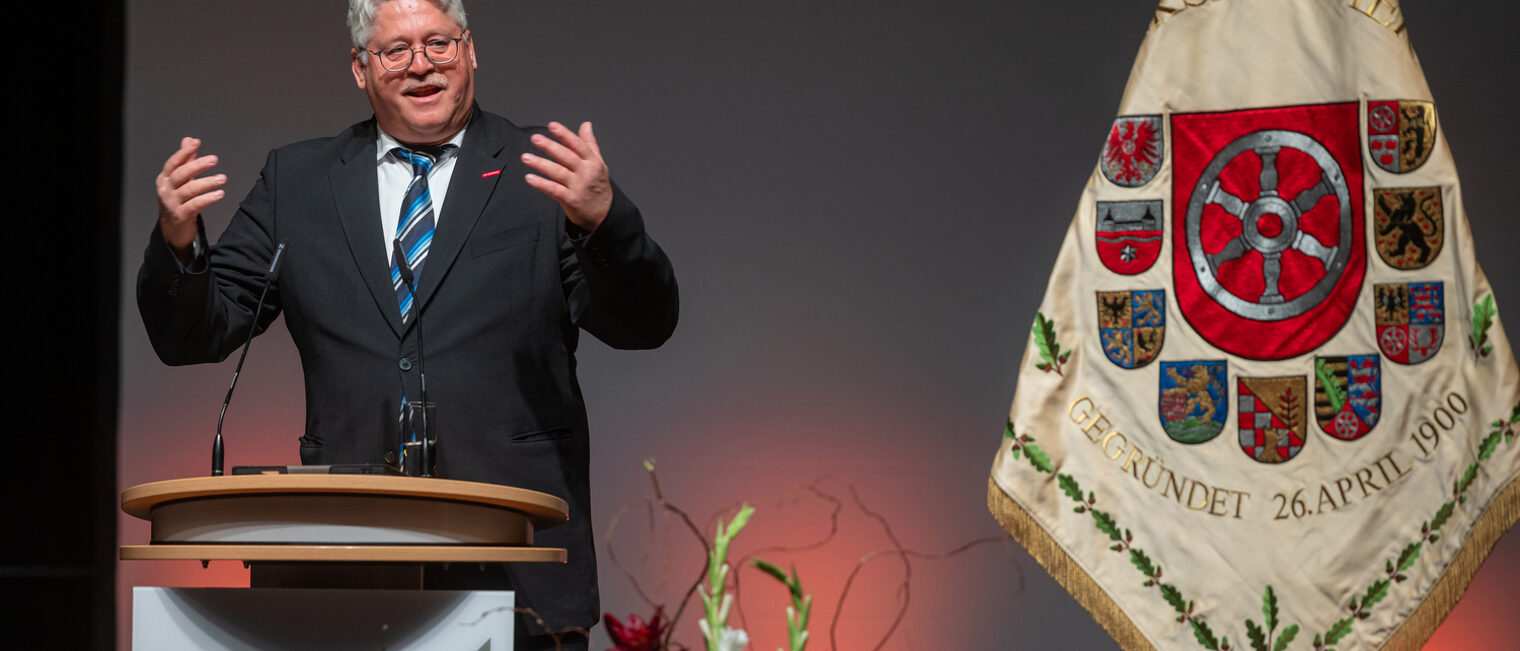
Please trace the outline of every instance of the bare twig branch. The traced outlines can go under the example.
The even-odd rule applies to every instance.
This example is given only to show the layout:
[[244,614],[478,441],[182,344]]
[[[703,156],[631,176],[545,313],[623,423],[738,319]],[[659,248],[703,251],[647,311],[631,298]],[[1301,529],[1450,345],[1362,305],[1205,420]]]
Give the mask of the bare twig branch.
[[[902,601],[891,625],[879,643],[873,647],[873,651],[881,649],[899,626],[906,613],[911,596],[911,580],[912,570],[908,555],[900,555],[902,559],[905,573],[900,590]],[[890,524],[885,517],[869,509],[860,498],[852,483],[849,489],[856,506],[867,516],[878,521],[895,550],[905,549],[892,530]],[[836,631],[840,616],[843,611],[844,599],[856,575],[871,555],[869,554],[856,564],[841,593],[840,600],[830,624],[830,644],[833,649],[837,649]]]
[[[830,628],[830,645],[837,650],[836,632],[838,621],[851,586],[859,573],[868,562],[878,557],[896,555],[906,559],[910,557],[922,560],[940,560],[954,557],[980,545],[1008,541],[1007,536],[1000,536],[976,539],[966,543],[950,551],[932,554],[899,547],[871,552],[861,557],[846,579]],[[907,605],[907,595],[908,581],[906,577],[898,593],[904,596],[903,605],[888,632],[873,649],[880,650],[890,638],[897,626],[902,621]]]
[[[839,516],[843,503],[836,497],[818,488],[817,484],[828,477],[821,477],[808,484],[795,486],[794,490],[810,493],[819,499],[832,504],[832,509],[829,516],[830,524],[829,531],[821,538],[813,542],[797,546],[788,546],[776,545],[757,549],[744,556],[734,567],[741,569],[751,566],[751,560],[761,554],[774,553],[797,553],[819,549],[834,539],[839,529]],[[744,592],[739,586],[740,572],[735,572],[733,578],[736,596],[734,604],[738,621],[742,628],[749,629],[742,603]],[[794,505],[805,497],[800,497],[793,500]]]
[[679,620],[690,600],[709,570],[706,559],[712,550],[711,544],[696,526],[687,513],[667,500],[661,491],[657,475],[651,462],[646,462],[645,466],[651,481],[655,501],[665,510],[677,515],[704,547],[704,561],[701,569],[685,593],[678,607],[670,620],[670,626],[662,643],[662,647],[669,647]]
[[[626,577],[639,596],[651,609],[658,606],[654,599],[647,593],[633,572],[623,565],[616,552],[616,546],[612,544],[618,527],[623,516],[632,508],[640,504],[651,506],[654,502],[653,498],[645,497],[625,505],[616,512],[611,518],[606,532],[604,536],[604,547],[607,551],[612,564]],[[654,519],[651,511],[651,525]]]

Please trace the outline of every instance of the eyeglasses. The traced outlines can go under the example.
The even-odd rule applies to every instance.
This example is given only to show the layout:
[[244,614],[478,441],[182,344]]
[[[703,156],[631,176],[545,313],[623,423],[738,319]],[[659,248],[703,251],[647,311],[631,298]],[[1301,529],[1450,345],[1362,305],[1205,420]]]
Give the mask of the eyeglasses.
[[366,50],[379,59],[383,68],[393,72],[406,70],[413,64],[416,50],[421,49],[428,61],[436,65],[448,64],[456,59],[460,50],[459,45],[461,41],[468,37],[468,31],[459,38],[436,38],[426,41],[419,49],[406,45],[398,45],[382,50]]

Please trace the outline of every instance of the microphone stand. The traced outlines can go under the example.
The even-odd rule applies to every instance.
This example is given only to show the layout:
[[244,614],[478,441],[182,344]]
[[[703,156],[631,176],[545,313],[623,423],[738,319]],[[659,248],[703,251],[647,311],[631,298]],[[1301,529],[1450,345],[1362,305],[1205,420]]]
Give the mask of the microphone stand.
[[224,444],[222,432],[223,424],[232,396],[246,358],[269,290],[276,280],[286,244],[282,242],[278,244],[265,276],[265,280],[241,354],[233,375],[219,415],[212,453],[212,476],[223,476]]
[[393,243],[393,252],[401,278],[407,285],[412,296],[418,334],[418,359],[417,364],[421,389],[421,422],[422,426],[421,457],[421,477],[433,477],[433,442],[430,436],[431,431],[428,424],[428,397],[424,362],[425,355],[421,314],[422,309],[417,297],[414,272],[410,265],[404,252],[399,238],[394,238]]

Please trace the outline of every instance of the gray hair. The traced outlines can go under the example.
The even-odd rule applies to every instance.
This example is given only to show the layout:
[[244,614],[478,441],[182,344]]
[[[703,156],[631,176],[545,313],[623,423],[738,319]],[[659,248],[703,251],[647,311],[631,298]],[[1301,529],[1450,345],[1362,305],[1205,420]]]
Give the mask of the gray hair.
[[[372,35],[375,18],[381,6],[393,0],[349,0],[347,20],[354,48],[363,51],[367,49],[367,43]],[[428,0],[457,23],[462,30],[468,29],[467,18],[462,0]],[[367,57],[360,57],[361,62],[367,61]]]

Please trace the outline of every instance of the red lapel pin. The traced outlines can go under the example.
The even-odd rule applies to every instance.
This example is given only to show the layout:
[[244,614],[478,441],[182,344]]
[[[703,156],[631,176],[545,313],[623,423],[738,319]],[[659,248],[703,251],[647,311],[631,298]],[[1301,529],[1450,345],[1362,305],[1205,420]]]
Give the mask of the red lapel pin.
[[499,175],[503,171],[499,169],[491,171],[482,173],[481,178],[487,178]]

